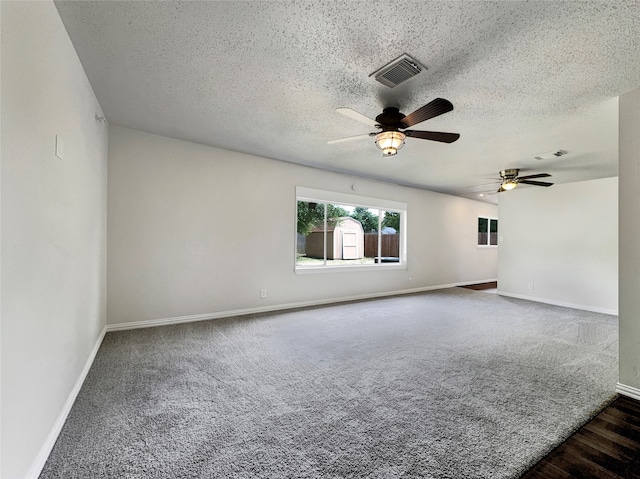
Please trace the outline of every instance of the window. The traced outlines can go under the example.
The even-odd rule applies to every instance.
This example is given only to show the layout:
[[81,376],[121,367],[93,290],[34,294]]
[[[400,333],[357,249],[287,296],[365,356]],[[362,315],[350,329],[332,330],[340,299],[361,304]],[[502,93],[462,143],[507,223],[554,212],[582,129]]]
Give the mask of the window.
[[391,201],[300,187],[296,187],[296,209],[297,221],[295,251],[295,270],[300,273],[323,271],[406,268],[406,204]]
[[478,246],[498,246],[498,219],[490,218],[478,217]]

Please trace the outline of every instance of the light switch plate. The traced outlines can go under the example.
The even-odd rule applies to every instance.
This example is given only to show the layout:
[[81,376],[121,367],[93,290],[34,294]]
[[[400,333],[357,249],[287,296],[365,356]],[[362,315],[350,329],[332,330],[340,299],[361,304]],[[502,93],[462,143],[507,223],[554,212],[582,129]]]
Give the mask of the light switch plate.
[[62,139],[59,135],[56,135],[56,155],[59,159],[63,159],[64,151],[64,143]]

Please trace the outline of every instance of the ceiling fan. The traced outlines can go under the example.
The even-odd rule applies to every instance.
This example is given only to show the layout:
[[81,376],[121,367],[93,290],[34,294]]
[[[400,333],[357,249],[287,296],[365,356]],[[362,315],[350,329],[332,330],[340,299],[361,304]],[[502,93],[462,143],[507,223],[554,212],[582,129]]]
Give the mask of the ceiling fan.
[[499,193],[505,191],[511,190],[515,188],[520,184],[524,184],[547,187],[552,186],[553,183],[538,181],[532,181],[537,178],[550,177],[551,175],[547,173],[542,173],[524,176],[518,176],[519,172],[519,169],[515,168],[513,169],[508,169],[500,171],[500,186],[497,192]]
[[337,108],[336,111],[358,121],[381,130],[380,132],[375,132],[328,141],[329,144],[374,137],[376,145],[382,150],[384,156],[394,156],[404,144],[405,137],[409,137],[449,143],[456,141],[461,135],[453,133],[413,130],[406,129],[422,122],[453,110],[453,104],[445,99],[437,98],[408,115],[401,113],[397,107],[387,107],[374,120],[350,108]]

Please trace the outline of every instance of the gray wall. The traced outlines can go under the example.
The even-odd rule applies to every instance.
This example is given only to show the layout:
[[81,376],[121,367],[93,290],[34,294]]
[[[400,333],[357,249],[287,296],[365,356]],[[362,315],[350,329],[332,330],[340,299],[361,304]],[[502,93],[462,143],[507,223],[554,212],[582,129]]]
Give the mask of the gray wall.
[[[31,477],[37,474],[52,445],[66,408],[70,407],[75,391],[105,327],[106,311],[106,217],[107,126],[94,120],[101,110],[56,10],[52,2],[0,2],[2,39],[1,124],[1,316],[1,393],[2,455],[0,476],[7,479]],[[64,139],[64,156],[62,160],[55,156],[55,135]]]
[[[495,279],[497,272],[497,250],[477,248],[477,215],[496,216],[498,207],[486,203],[338,174],[247,155],[112,126],[109,137],[108,232],[108,327],[161,319],[210,316],[222,313],[303,304],[455,283]],[[352,185],[357,189],[354,194],[408,203],[408,270],[327,273],[302,275],[294,272],[296,185],[353,194]],[[260,289],[267,289],[267,298],[260,299]]]
[[620,338],[619,349],[619,383],[635,389],[634,394],[640,399],[640,89],[620,97],[619,104],[619,205],[619,217],[620,231],[619,240],[620,262],[619,331]]
[[503,240],[499,245],[498,280],[499,293],[507,295],[577,308],[616,314],[618,309],[618,178],[603,179],[556,185],[547,188],[537,187],[526,187],[501,194],[499,206],[499,235]]

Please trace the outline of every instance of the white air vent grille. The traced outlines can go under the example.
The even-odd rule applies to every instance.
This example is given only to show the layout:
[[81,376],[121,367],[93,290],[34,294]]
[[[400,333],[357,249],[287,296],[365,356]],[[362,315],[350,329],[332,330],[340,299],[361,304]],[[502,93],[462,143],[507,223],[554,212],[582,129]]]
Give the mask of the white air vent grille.
[[370,75],[372,77],[377,81],[388,87],[392,88],[409,79],[419,74],[424,67],[419,64],[415,59],[406,54],[404,54],[399,57]]
[[534,159],[539,160],[547,160],[563,156],[569,153],[565,150],[558,150],[556,151],[543,153],[534,156]]

